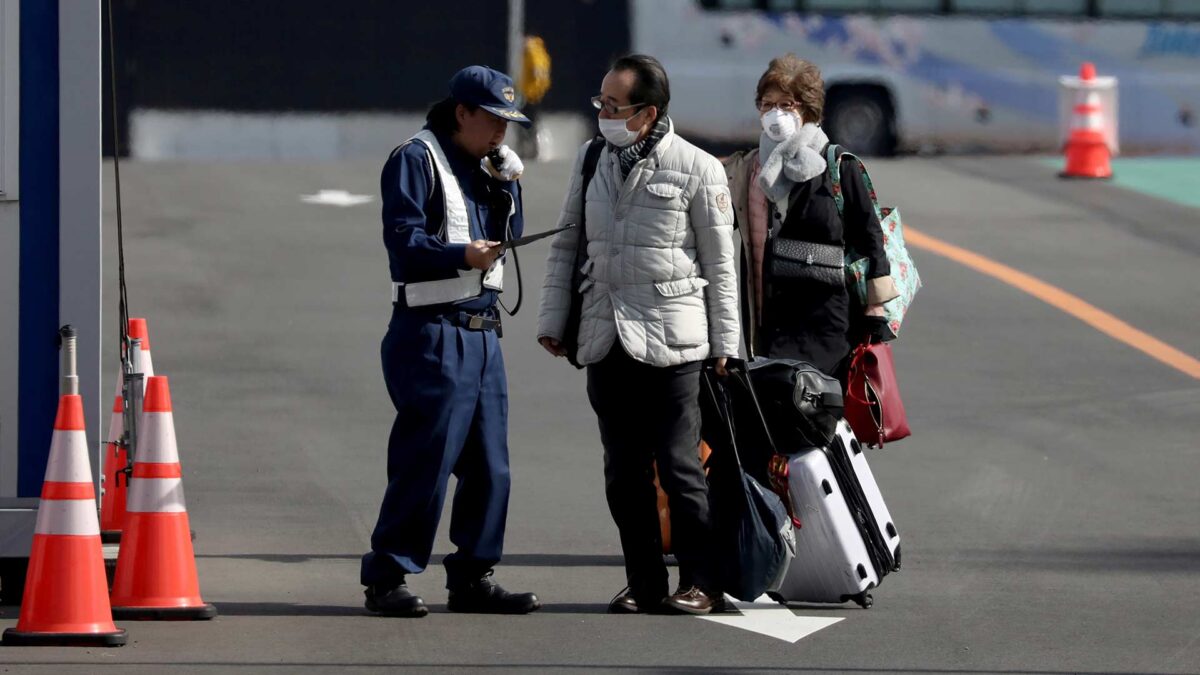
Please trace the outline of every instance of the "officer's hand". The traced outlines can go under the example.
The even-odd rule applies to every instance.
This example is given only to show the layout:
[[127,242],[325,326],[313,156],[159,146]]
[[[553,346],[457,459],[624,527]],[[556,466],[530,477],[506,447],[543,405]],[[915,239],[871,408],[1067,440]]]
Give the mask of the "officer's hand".
[[567,350],[562,344],[560,340],[547,336],[543,336],[538,339],[539,342],[548,352],[557,357],[565,357],[567,354]]
[[475,240],[468,245],[466,249],[465,258],[466,263],[472,268],[481,270],[485,270],[489,269],[502,252],[499,242],[482,240]]
[[505,182],[517,180],[523,175],[524,166],[518,155],[506,145],[502,145],[494,151],[487,154],[482,161],[482,166],[492,177]]

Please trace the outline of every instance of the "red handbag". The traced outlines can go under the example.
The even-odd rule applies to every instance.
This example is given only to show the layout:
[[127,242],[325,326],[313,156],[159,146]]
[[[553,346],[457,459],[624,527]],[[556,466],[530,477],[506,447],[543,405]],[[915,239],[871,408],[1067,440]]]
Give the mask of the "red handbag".
[[870,447],[883,447],[884,443],[902,439],[911,435],[904,407],[900,395],[893,362],[891,346],[887,343],[862,343],[853,351],[848,376],[848,389],[845,401],[844,416],[859,440]]

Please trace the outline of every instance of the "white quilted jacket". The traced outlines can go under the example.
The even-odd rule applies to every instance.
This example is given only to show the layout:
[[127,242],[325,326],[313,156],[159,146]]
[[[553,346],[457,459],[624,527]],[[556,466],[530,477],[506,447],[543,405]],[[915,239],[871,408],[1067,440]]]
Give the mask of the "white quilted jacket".
[[[577,222],[585,201],[588,256],[585,271],[578,360],[583,365],[598,362],[606,356],[618,338],[633,359],[661,368],[714,357],[738,357],[740,340],[738,292],[734,250],[733,209],[724,169],[718,160],[675,134],[672,127],[647,157],[635,165],[623,181],[615,154],[604,148],[585,198],[580,194],[582,165],[586,144],[579,151],[558,225]],[[573,229],[558,235],[552,243],[540,304],[538,335],[562,339],[571,301],[570,287],[578,234]]]

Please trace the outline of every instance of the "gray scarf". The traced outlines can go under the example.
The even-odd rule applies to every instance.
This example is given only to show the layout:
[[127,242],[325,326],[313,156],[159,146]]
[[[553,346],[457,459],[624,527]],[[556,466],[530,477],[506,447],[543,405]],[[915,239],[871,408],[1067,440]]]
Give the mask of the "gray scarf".
[[608,145],[609,151],[617,154],[621,172],[623,178],[627,178],[629,173],[634,165],[649,155],[654,148],[670,129],[669,118],[665,115],[660,117],[644,139],[624,148],[620,148],[609,143]]
[[757,181],[769,201],[777,205],[785,205],[795,184],[809,180],[824,173],[828,164],[820,152],[830,140],[816,124],[805,123],[797,131],[782,142],[773,141],[764,132],[760,139],[759,161],[761,166]]

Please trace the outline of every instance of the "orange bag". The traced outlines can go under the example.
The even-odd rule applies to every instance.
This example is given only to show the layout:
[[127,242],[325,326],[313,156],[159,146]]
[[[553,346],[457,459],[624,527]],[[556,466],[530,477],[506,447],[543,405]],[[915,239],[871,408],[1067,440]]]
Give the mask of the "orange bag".
[[[671,539],[670,516],[668,504],[668,497],[661,487],[656,466],[655,464],[654,483],[657,494],[657,503],[664,554],[669,554],[671,550]],[[698,451],[702,467],[711,455],[711,449],[705,442],[701,441]]]

